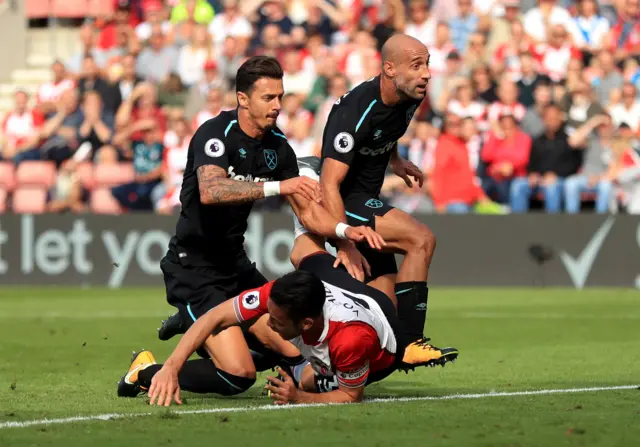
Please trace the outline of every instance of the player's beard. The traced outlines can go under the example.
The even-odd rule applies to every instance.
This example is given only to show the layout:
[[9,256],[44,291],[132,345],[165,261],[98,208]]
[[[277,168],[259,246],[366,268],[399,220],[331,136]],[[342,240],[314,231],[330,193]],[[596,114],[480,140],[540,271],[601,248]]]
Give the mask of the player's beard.
[[[394,80],[396,91],[401,99],[402,102],[410,100],[420,100],[425,97],[422,97],[416,92],[415,87],[410,87],[411,83],[405,80],[403,76],[397,76]],[[426,90],[425,93],[426,96]]]

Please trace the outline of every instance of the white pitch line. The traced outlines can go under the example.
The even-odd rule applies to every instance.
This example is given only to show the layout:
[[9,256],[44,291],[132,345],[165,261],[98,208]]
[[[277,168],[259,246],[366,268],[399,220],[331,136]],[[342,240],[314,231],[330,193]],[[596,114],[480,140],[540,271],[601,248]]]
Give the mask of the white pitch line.
[[[527,396],[607,391],[640,389],[640,385],[617,386],[561,389],[552,389],[510,392],[495,392],[471,394],[459,394],[440,396],[431,396],[391,398],[374,398],[365,400],[362,404],[398,403],[420,401],[434,401],[464,399],[477,399],[489,397],[504,397]],[[66,418],[0,422],[0,429],[13,428],[21,428],[39,425],[65,424],[77,422],[100,421],[147,416],[160,413],[142,412],[144,413],[118,413],[70,417]],[[312,408],[334,406],[346,404],[335,404],[319,403],[317,404],[302,404],[282,406],[270,405],[265,405],[250,407],[236,407],[190,410],[174,410],[174,414],[199,414],[256,412],[269,411],[292,410],[302,408]]]

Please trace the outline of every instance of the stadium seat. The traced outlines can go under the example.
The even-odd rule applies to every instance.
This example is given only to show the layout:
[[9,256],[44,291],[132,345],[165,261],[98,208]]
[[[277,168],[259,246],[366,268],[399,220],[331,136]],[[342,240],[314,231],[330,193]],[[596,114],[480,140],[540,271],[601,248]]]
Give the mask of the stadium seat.
[[7,190],[0,188],[0,214],[5,212],[6,211],[7,201]]
[[9,191],[11,191],[15,186],[15,173],[14,164],[7,162],[0,162],[0,187]]
[[98,188],[91,193],[90,206],[92,212],[99,214],[121,214],[122,210],[117,200],[113,197],[109,188]]
[[95,183],[94,174],[94,168],[93,164],[89,162],[85,162],[78,165],[75,171],[82,185],[85,189],[89,190],[93,189]]
[[25,0],[25,11],[27,18],[43,18],[56,17],[73,18],[102,16],[112,14],[114,2],[110,0]]
[[37,186],[49,188],[55,184],[56,176],[56,168],[54,163],[49,161],[23,161],[18,167],[16,171],[16,179],[18,187],[25,186]]
[[13,204],[13,210],[15,213],[30,214],[37,214],[45,212],[46,208],[47,191],[46,188],[40,187],[28,187],[19,187],[14,191],[12,200]]
[[135,174],[133,166],[131,163],[119,163],[117,164],[100,164],[95,167],[94,173],[95,187],[111,187],[134,181]]

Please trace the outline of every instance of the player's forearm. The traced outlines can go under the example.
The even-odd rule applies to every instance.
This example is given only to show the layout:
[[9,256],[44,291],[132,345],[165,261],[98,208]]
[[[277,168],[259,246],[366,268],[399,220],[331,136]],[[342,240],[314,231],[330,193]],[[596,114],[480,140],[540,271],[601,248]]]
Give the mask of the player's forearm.
[[265,197],[264,190],[264,183],[245,182],[217,177],[213,180],[209,182],[200,182],[200,199],[202,204],[209,205],[232,204],[242,204],[255,201]]
[[323,205],[325,210],[332,216],[341,222],[346,222],[346,214],[343,200],[340,194],[339,186],[329,185],[323,185]]
[[350,403],[361,402],[364,393],[355,393],[351,394],[339,389],[324,393],[313,393],[301,391],[297,393],[296,403]]
[[328,238],[336,238],[336,227],[340,222],[320,204],[305,199],[296,193],[291,199],[293,209],[303,226],[308,230],[314,234]]

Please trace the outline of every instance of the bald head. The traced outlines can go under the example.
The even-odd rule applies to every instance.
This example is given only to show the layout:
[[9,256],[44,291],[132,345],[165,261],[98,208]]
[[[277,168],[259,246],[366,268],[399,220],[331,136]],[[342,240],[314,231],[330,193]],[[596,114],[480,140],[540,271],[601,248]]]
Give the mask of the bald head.
[[421,100],[426,96],[426,88],[430,75],[428,66],[429,60],[429,52],[425,45],[417,39],[404,34],[395,34],[386,41],[382,49],[382,77],[386,83],[392,83],[399,98]]
[[405,34],[394,34],[384,44],[381,51],[383,65],[387,61],[395,63],[401,63],[404,58],[421,53],[429,54],[426,46],[419,40]]

